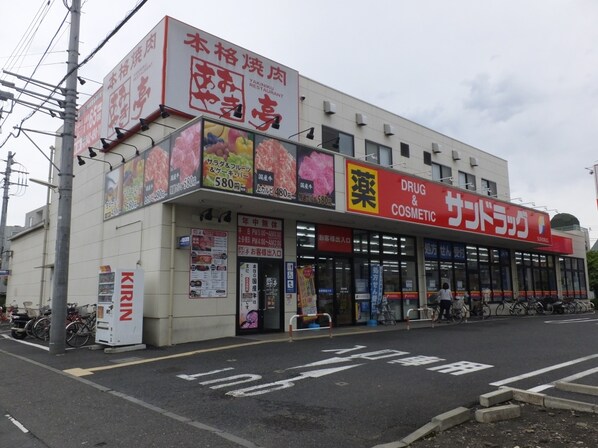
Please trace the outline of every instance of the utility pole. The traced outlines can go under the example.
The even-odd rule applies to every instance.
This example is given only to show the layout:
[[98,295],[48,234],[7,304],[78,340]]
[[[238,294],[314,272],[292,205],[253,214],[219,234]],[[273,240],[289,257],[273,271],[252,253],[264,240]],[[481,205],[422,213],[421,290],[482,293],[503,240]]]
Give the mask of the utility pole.
[[2,269],[6,269],[4,261],[5,257],[4,255],[5,249],[4,243],[5,239],[5,233],[7,217],[7,213],[9,197],[10,179],[11,171],[11,167],[14,162],[13,160],[14,154],[9,150],[8,155],[6,162],[7,162],[5,173],[3,189],[3,198],[1,215],[0,220],[0,264]]
[[81,0],[72,0],[70,11],[70,31],[68,55],[64,119],[61,154],[60,156],[58,212],[57,216],[53,290],[52,299],[52,318],[54,322],[50,329],[49,353],[56,355],[66,353],[66,336],[65,325],[67,310],[68,284],[70,245],[73,172],[74,142],[74,133],[77,109],[76,105],[77,89],[79,40],[81,5]]

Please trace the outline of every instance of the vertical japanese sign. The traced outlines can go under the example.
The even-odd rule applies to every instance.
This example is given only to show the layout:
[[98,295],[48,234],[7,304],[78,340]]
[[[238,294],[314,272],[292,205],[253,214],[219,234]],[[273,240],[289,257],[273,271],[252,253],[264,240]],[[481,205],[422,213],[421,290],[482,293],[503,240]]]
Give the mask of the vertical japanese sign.
[[203,162],[202,185],[211,188],[242,193],[253,193],[253,133],[211,122],[204,121],[203,144]]
[[301,310],[301,314],[307,315],[308,314],[317,314],[317,296],[315,286],[314,269],[312,265],[306,265],[308,266],[297,267],[298,302],[298,306]]
[[330,208],[335,208],[334,160],[334,156],[329,154],[310,149],[306,147],[299,147],[297,154],[298,177],[297,181],[298,185],[297,189],[298,201],[302,203]]
[[238,257],[276,258],[281,259],[283,256],[282,220],[238,214],[238,219],[237,242],[237,253]]
[[242,329],[251,329],[258,328],[259,317],[258,312],[258,304],[259,300],[258,293],[258,263],[248,262],[246,263],[241,263],[239,267],[239,327]]
[[296,262],[285,262],[285,293],[290,294],[297,292],[296,281]]
[[201,138],[202,122],[198,121],[178,133],[171,135],[170,167],[169,190],[169,196],[174,196],[195,189],[199,186],[200,182]]
[[123,202],[122,211],[124,212],[131,211],[143,206],[144,202],[144,164],[145,160],[143,156],[138,156],[126,162],[123,166]]
[[100,140],[100,132],[102,120],[102,104],[103,98],[101,87],[97,92],[88,99],[79,109],[77,115],[77,120],[75,124],[75,130],[74,155],[80,155],[89,147],[95,146]]
[[255,193],[259,195],[278,199],[294,201],[296,199],[297,185],[296,145],[283,142],[262,136],[256,134],[255,141],[256,146],[255,153]]
[[226,297],[228,281],[227,268],[228,251],[227,246],[227,232],[221,231],[201,229],[191,229],[190,274],[190,287],[189,298]]
[[370,269],[370,293],[371,301],[372,319],[377,314],[378,306],[382,300],[383,290],[382,268],[380,264],[371,264]]
[[144,152],[145,162],[144,189],[144,205],[148,205],[154,203],[164,200],[168,195],[169,185],[169,152],[170,140],[166,140],[154,147]]
[[105,177],[104,196],[104,219],[108,219],[120,215],[122,211],[122,166],[107,173]]
[[[290,135],[297,132],[298,120],[298,72],[203,31],[171,18],[167,17],[167,42],[166,57],[168,62],[166,69],[165,103],[191,115],[212,115],[216,117],[222,116],[250,128],[267,133],[277,116],[280,120],[280,132],[284,135]],[[233,111],[240,104],[244,112],[241,118],[234,116]],[[188,85],[188,89],[180,88]]]
[[551,244],[551,233],[549,216],[545,213],[496,200],[484,195],[478,195],[437,182],[432,182],[384,169],[375,168],[346,160],[346,201],[347,211],[357,213],[375,215],[391,219],[492,236],[547,245]]
[[[144,118],[157,109],[157,106],[163,102],[161,94],[163,81],[162,75],[164,55],[164,40],[165,20],[163,20],[151,30],[103,80],[102,124],[101,129],[101,135],[112,139],[115,134],[115,127],[129,129],[137,125],[140,118]],[[180,84],[175,84],[173,88],[178,88]]]

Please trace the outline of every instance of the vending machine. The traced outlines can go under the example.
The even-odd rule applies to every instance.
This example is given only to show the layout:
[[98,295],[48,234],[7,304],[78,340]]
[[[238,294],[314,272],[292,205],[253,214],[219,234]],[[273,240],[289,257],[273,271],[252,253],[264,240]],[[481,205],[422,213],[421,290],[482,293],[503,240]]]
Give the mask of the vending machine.
[[140,344],[142,340],[144,289],[144,272],[141,268],[129,269],[117,269],[113,271],[108,267],[102,267],[99,274],[96,334],[96,343],[115,346]]

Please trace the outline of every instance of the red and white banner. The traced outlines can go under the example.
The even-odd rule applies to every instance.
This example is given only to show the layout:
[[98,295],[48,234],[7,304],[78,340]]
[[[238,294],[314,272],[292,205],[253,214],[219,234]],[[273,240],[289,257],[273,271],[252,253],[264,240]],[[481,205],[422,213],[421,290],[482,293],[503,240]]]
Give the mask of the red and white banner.
[[550,218],[548,214],[472,193],[440,183],[427,181],[400,173],[377,168],[358,163],[346,161],[347,211],[352,212],[373,215],[396,220],[476,233],[546,245],[551,244]]

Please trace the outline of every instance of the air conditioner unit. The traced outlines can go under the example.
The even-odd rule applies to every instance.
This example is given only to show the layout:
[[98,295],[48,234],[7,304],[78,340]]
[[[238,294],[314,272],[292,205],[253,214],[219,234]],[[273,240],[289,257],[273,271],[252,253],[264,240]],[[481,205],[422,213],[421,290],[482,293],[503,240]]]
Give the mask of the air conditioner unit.
[[452,156],[453,160],[459,160],[461,159],[461,155],[460,151],[457,150],[453,150],[452,152]]
[[432,152],[436,154],[443,152],[439,144],[437,143],[432,143]]
[[356,113],[356,121],[357,125],[362,126],[367,125],[368,121],[368,120],[367,116],[361,113]]
[[337,112],[337,108],[336,104],[331,102],[327,100],[323,102],[324,106],[324,112],[327,114],[334,114]]
[[473,167],[478,166],[479,164],[477,157],[470,157],[470,165]]
[[384,127],[384,134],[388,136],[393,135],[394,135],[394,129],[392,125],[390,124],[384,124],[383,129]]

